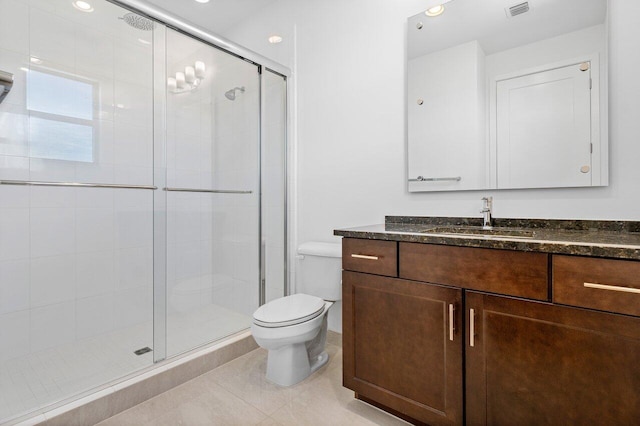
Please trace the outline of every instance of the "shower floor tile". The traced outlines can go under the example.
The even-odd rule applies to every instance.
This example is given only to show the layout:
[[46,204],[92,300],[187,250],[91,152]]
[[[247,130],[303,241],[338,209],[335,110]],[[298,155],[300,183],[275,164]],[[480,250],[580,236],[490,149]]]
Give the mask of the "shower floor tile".
[[[0,363],[0,424],[9,419],[31,412],[106,384],[153,364],[153,351],[139,356],[134,354],[135,350],[145,347],[153,348],[153,325],[150,322],[37,352]],[[217,305],[206,305],[188,313],[170,315],[167,319],[168,352],[171,356],[235,333],[249,327],[251,318]]]

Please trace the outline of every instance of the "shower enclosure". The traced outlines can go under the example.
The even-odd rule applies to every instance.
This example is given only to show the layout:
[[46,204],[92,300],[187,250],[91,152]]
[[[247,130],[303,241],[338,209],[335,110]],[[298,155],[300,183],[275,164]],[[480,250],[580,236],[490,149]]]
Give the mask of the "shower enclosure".
[[215,46],[112,2],[93,0],[86,6],[66,0],[0,0],[0,70],[13,74],[13,85],[0,104],[0,423],[73,398],[156,363],[249,328],[252,313],[263,301],[286,294],[286,70],[274,71],[262,64]]

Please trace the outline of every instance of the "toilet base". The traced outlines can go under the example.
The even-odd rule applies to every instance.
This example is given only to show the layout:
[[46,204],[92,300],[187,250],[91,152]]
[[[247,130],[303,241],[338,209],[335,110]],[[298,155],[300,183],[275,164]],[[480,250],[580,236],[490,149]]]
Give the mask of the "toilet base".
[[252,323],[252,333],[257,343],[268,351],[266,379],[280,386],[290,386],[300,382],[327,363],[329,358],[325,350],[327,330],[327,313],[333,302],[325,302],[325,308],[321,315],[303,323],[285,327],[267,328]]
[[325,350],[313,359],[309,361],[307,349],[305,343],[300,343],[269,351],[267,363],[266,379],[280,386],[291,386],[303,380],[323,366],[328,362],[329,356]]
[[314,361],[315,362],[312,362],[310,369],[312,374],[314,372],[323,366],[328,362],[329,358],[328,352],[324,351],[319,355],[318,355]]

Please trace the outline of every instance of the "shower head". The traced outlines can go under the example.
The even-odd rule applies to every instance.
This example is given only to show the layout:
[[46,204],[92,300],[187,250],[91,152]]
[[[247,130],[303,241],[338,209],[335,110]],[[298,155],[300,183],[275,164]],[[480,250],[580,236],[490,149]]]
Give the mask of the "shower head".
[[241,91],[239,92],[244,93],[245,91],[245,87],[243,86],[241,87],[236,87],[226,92],[225,93],[225,97],[230,100],[233,101],[236,99],[236,91]]
[[152,30],[154,27],[153,21],[149,19],[134,13],[127,13],[119,18],[125,22],[132,27],[139,30],[148,31]]
[[0,69],[0,104],[8,94],[13,86],[13,74],[8,72],[2,71]]

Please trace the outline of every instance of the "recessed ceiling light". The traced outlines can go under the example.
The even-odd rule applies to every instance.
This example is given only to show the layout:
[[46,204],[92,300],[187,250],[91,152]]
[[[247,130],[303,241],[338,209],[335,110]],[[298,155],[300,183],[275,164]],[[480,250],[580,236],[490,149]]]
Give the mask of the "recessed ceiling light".
[[425,11],[425,15],[431,17],[433,17],[441,15],[444,11],[444,7],[443,5],[439,5],[428,9]]
[[36,57],[30,57],[30,62],[36,64],[42,64],[43,61],[40,59]]
[[201,3],[207,3],[211,0],[195,0],[196,2]]
[[93,12],[94,8],[87,2],[79,0],[73,2],[73,6],[77,9],[84,12]]
[[281,36],[277,35],[273,35],[268,38],[269,43],[273,44],[277,44],[283,41],[283,39]]

